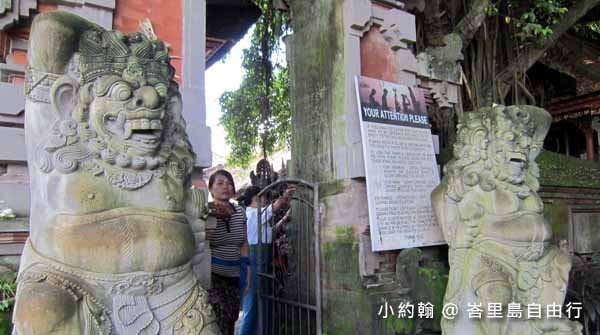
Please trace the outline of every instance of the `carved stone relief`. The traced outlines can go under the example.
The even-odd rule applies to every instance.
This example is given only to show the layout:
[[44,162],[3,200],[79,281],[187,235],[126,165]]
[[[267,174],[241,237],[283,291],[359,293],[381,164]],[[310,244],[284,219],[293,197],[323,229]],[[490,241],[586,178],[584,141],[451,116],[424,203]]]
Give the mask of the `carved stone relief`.
[[3,15],[8,11],[12,9],[12,0],[0,0],[0,15]]
[[165,334],[218,334],[212,309],[208,304],[207,293],[198,280],[209,268],[201,268],[205,262],[204,221],[199,217],[207,199],[201,191],[190,188],[190,177],[195,157],[188,140],[182,115],[182,101],[164,42],[149,39],[140,33],[125,34],[117,31],[109,31],[76,15],[58,11],[37,15],[32,26],[25,89],[27,97],[25,131],[31,182],[30,236],[22,256],[14,316],[15,334]]
[[[543,216],[543,204],[537,192],[539,172],[535,159],[540,152],[551,121],[550,115],[541,108],[530,106],[498,106],[464,114],[458,125],[458,137],[454,149],[454,157],[445,167],[445,178],[432,194],[432,202],[437,218],[449,247],[450,274],[444,303],[458,306],[458,316],[454,319],[442,319],[442,333],[450,335],[495,334],[581,334],[581,327],[579,323],[559,318],[546,318],[546,306],[553,304],[563,305],[571,262],[569,253],[552,244],[552,229]],[[488,318],[488,304],[500,304],[504,312],[510,303],[519,304],[523,310],[523,318]],[[468,305],[481,304],[483,317],[477,319],[469,318]],[[540,305],[542,318],[527,318],[529,305]]]
[[18,21],[23,17],[30,17],[30,11],[37,9],[37,0],[0,0],[0,30],[4,30],[4,29]]

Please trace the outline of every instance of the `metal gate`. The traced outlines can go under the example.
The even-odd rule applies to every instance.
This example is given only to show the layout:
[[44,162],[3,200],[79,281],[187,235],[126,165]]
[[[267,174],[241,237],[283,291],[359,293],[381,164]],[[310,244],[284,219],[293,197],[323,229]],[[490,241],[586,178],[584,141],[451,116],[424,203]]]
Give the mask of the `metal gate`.
[[[274,182],[263,189],[259,195],[260,200],[264,194],[270,205],[287,189],[288,185],[295,185],[297,189],[291,201],[291,221],[285,225],[284,233],[279,235],[273,234],[273,244],[263,244],[262,224],[266,218],[261,214],[261,208],[266,208],[268,204],[258,204],[258,251],[257,282],[258,298],[259,335],[305,335],[321,335],[321,305],[319,229],[319,209],[318,186],[300,179],[287,179]],[[275,226],[283,213],[273,213],[267,224]]]

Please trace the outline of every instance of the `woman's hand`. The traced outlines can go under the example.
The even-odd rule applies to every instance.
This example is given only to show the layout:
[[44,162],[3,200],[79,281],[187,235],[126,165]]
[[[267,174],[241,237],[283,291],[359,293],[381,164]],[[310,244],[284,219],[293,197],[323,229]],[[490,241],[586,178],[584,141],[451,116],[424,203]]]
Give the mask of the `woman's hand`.
[[295,192],[297,188],[295,185],[290,185],[286,190],[283,195],[282,197],[285,202],[288,203],[289,203],[290,199],[293,195]]
[[289,208],[286,213],[274,227],[273,231],[274,231],[275,234],[277,234],[281,232],[287,223],[291,221],[291,208]]
[[234,212],[235,211],[232,205],[228,203],[214,202],[210,202],[208,205],[208,215],[223,219],[223,218],[227,218],[231,216]]
[[281,220],[283,223],[287,223],[291,221],[291,208],[287,210],[285,215],[284,216]]
[[273,211],[277,211],[285,206],[289,205],[291,198],[297,189],[295,185],[290,185],[279,199],[277,199],[273,205]]

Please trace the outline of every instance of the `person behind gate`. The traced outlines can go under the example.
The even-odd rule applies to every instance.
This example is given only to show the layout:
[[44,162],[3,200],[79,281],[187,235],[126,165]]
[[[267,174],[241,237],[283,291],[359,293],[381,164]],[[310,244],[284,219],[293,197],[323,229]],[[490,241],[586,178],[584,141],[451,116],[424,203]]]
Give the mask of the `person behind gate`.
[[[258,323],[258,293],[257,289],[258,277],[258,251],[259,243],[258,222],[259,220],[257,211],[260,189],[258,186],[250,186],[245,192],[242,198],[243,203],[246,207],[247,227],[247,233],[250,250],[249,256],[252,274],[251,285],[243,297],[243,314],[238,335],[257,335]],[[290,186],[284,193],[282,197],[277,200],[272,204],[262,209],[261,229],[262,233],[262,237],[260,241],[268,252],[262,252],[263,258],[262,263],[263,267],[261,272],[267,273],[271,263],[271,246],[274,230],[276,231],[282,228],[283,224],[289,220],[289,210],[279,223],[272,228],[268,223],[274,213],[289,205],[290,200],[296,189],[295,186]],[[264,197],[261,200],[261,204],[267,203]]]

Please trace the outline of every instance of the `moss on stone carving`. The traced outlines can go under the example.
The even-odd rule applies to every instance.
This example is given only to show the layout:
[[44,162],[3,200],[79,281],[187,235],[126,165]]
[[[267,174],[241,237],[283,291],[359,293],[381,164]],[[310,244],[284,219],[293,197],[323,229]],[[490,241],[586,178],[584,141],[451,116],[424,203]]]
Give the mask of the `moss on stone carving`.
[[4,15],[6,12],[12,8],[12,1],[10,0],[0,0],[0,15]]
[[[414,318],[399,318],[397,314],[383,320],[387,330],[394,334],[414,334],[423,330],[428,331],[440,331],[440,325],[441,315],[443,304],[443,300],[448,278],[448,270],[440,264],[433,264],[430,266],[420,266],[417,271],[417,279],[411,290],[409,301],[414,307]],[[434,307],[434,319],[418,318],[418,307],[419,303],[431,303]],[[399,306],[393,306],[396,312]]]
[[331,196],[342,193],[343,192],[345,188],[345,184],[343,180],[336,180],[334,181],[320,184],[319,187],[319,193],[322,199],[323,198]]
[[448,269],[441,264],[436,264],[420,267],[418,271],[418,282],[421,283],[420,287],[426,291],[420,294],[422,302],[425,303],[429,302],[433,305],[434,319],[430,320],[425,320],[426,326],[427,329],[436,330],[440,330],[440,323],[442,314],[443,302],[447,284],[448,282]]
[[[323,258],[327,260],[329,267],[324,275],[328,283],[332,283],[332,288],[337,289],[358,290],[362,289],[358,266],[358,241],[353,241],[338,240],[340,241],[324,243],[321,248]],[[332,276],[327,275],[332,274]]]
[[436,262],[419,267],[417,275],[417,284],[413,289],[410,300],[414,305],[416,314],[419,302],[431,302],[434,306],[434,319],[417,323],[416,319],[406,319],[398,318],[396,314],[384,319],[378,312],[385,298],[397,313],[399,299],[397,282],[393,282],[373,288],[365,289],[363,285],[359,271],[359,243],[356,238],[352,227],[336,227],[331,234],[332,242],[323,243],[321,247],[322,258],[327,264],[323,273],[323,328],[324,334],[335,335],[340,334],[352,334],[370,332],[380,334],[406,334],[413,333],[418,329],[439,330],[442,303],[448,276],[448,268]]
[[386,325],[387,329],[394,332],[394,334],[412,334],[416,332],[417,323],[415,318],[400,318],[392,317],[387,319],[386,320]]
[[553,233],[553,237],[555,241],[568,240],[569,207],[569,205],[566,201],[560,200],[553,200],[553,203],[548,203],[544,205],[544,215],[545,217],[551,225]]
[[537,161],[540,168],[540,184],[544,186],[578,187],[589,188],[600,188],[600,164],[591,161],[583,160],[568,156],[548,151],[543,151],[538,158]]
[[358,242],[353,236],[351,228],[336,228],[336,235],[340,238],[335,241],[321,244],[322,257],[328,265],[322,275],[324,284],[323,291],[323,332],[330,335],[355,333],[356,329],[370,329],[372,310],[367,293],[363,288],[360,280],[358,254]]

